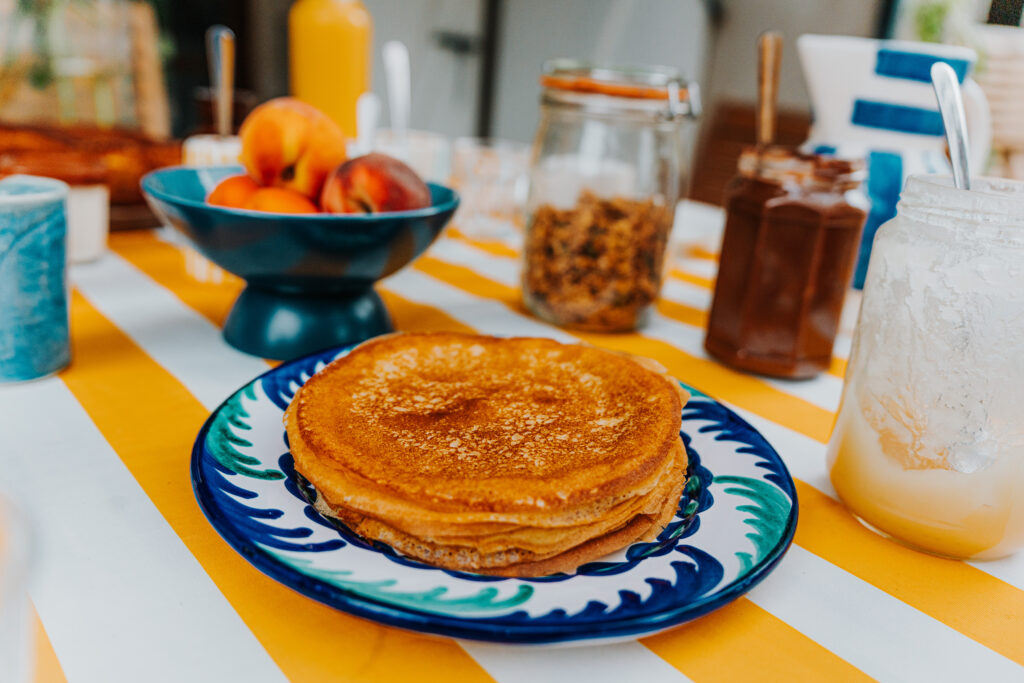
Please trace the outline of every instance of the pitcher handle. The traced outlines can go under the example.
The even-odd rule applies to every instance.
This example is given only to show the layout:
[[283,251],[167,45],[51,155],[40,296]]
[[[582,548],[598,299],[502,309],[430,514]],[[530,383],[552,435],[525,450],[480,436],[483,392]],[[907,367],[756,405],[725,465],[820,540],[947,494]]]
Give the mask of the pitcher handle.
[[968,134],[968,139],[970,146],[970,164],[973,175],[982,175],[986,170],[992,142],[992,126],[990,109],[986,98],[980,86],[972,79],[965,79],[962,88]]

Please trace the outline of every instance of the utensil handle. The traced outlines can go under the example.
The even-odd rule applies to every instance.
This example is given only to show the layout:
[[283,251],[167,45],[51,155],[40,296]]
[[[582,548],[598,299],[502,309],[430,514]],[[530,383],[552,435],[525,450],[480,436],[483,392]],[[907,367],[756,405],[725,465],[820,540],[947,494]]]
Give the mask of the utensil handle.
[[226,136],[232,134],[233,122],[233,100],[235,61],[235,36],[232,30],[222,25],[213,25],[206,31],[207,53],[215,116],[216,129],[219,135]]
[[358,154],[363,155],[372,151],[376,140],[376,131],[379,119],[381,107],[379,97],[372,92],[365,92],[358,97],[356,105],[357,139]]
[[756,129],[757,133],[757,142],[760,147],[766,147],[774,141],[777,112],[777,98],[782,52],[782,35],[774,31],[766,31],[758,37],[758,93]]
[[396,40],[385,42],[382,48],[388,98],[390,124],[398,139],[400,144],[404,149],[406,142],[409,123],[411,102],[411,86],[410,59],[408,50],[404,43]]
[[966,116],[958,79],[954,70],[945,62],[937,62],[932,65],[930,72],[933,86],[942,118],[951,159],[955,186],[960,189],[970,190],[970,177],[968,153],[969,142],[967,136]]

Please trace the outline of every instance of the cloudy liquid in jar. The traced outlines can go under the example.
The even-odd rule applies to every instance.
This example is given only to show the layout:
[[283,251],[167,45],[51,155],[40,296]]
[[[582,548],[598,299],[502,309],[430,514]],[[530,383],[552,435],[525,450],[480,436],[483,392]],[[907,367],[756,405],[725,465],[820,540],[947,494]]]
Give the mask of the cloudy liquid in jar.
[[948,177],[910,176],[902,193],[896,217],[881,227],[875,238],[839,414],[829,445],[828,463],[834,488],[852,512],[869,525],[917,549],[949,557],[986,559],[1004,556],[1024,548],[1024,361],[1024,183],[975,177],[971,190],[956,190]]
[[1000,458],[983,470],[966,473],[938,465],[942,458],[922,462],[902,441],[869,421],[874,409],[865,406],[855,387],[847,387],[829,445],[828,466],[832,483],[843,502],[864,522],[914,548],[949,557],[987,559],[1006,556],[1024,545],[1024,472],[1016,459]]

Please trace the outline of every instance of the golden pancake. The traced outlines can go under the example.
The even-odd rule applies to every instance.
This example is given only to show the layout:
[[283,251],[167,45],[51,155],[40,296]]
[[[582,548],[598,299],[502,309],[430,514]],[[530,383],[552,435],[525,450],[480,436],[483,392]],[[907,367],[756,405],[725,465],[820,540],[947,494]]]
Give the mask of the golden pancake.
[[[503,339],[448,333],[392,335],[367,342],[315,375],[298,391],[289,409],[289,437],[308,448],[308,452],[325,470],[343,470],[356,481],[435,511],[499,513],[488,521],[501,521],[500,512],[541,511],[546,516],[586,503],[602,501],[650,479],[665,464],[679,432],[681,401],[671,382],[631,360],[590,347],[560,344],[546,339]],[[297,466],[317,486],[317,473],[304,471],[303,453],[296,453]]]
[[442,539],[429,539],[410,536],[382,521],[360,515],[344,508],[334,506],[320,494],[314,506],[322,514],[339,520],[359,535],[384,542],[404,554],[445,568],[506,576],[535,576],[564,571],[570,571],[581,564],[595,560],[636,541],[653,539],[673,517],[685,483],[685,453],[680,447],[680,458],[657,489],[657,495],[650,496],[643,507],[624,521],[602,532],[590,533],[584,530],[568,538],[558,539],[561,545],[531,548],[513,533],[506,538],[491,537],[491,543],[468,543],[462,537],[455,543],[446,544]]
[[[527,551],[537,558],[557,553],[579,542],[581,538],[595,537],[619,528],[638,515],[648,515],[659,510],[670,489],[684,476],[685,455],[681,443],[673,467],[666,471],[652,491],[632,499],[612,516],[603,517],[595,521],[571,527],[544,527],[518,526],[508,529],[472,534],[456,523],[438,527],[423,534],[416,534],[406,531],[400,520],[391,522],[361,514],[320,494],[321,506],[336,513],[332,515],[343,519],[355,530],[368,537],[379,538],[374,529],[387,527],[387,533],[405,539],[414,538],[434,546],[474,548],[478,555],[483,556],[502,551],[516,549]],[[481,559],[481,566],[487,565]]]
[[[338,518],[364,536],[389,543],[404,553],[441,566],[474,571],[533,571],[542,566],[563,566],[573,557],[585,562],[660,528],[659,521],[674,510],[685,478],[686,456],[678,436],[681,408],[687,397],[661,367],[590,347],[530,338],[505,339],[452,333],[390,335],[367,342],[315,375],[296,394],[284,418],[295,465],[319,492],[318,509]],[[558,563],[537,564],[562,557]]]
[[482,512],[453,510],[439,511],[419,506],[413,501],[406,500],[351,473],[343,472],[332,463],[323,463],[301,438],[289,435],[289,440],[297,468],[313,482],[320,482],[319,489],[326,493],[331,501],[372,516],[395,518],[395,526],[413,535],[429,535],[441,528],[451,534],[476,535],[517,529],[525,525],[544,528],[575,527],[593,520],[624,516],[630,507],[635,507],[637,496],[650,492],[663,473],[664,467],[654,472],[648,480],[639,483],[633,490],[573,508],[566,508],[559,512],[550,512],[544,509],[507,512]]

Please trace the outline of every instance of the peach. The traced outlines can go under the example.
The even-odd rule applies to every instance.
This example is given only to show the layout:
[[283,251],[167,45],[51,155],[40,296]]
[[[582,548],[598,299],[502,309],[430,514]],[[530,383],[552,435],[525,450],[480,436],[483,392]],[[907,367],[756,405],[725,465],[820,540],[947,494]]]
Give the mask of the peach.
[[317,206],[304,195],[293,190],[285,188],[269,187],[271,188],[261,188],[254,192],[242,208],[258,211],[287,214],[310,214],[319,212]]
[[243,208],[252,196],[260,187],[247,175],[238,175],[225,178],[211,191],[207,198],[208,204],[232,208]]
[[378,213],[411,210],[430,206],[431,201],[428,187],[411,168],[399,160],[380,153],[373,153],[344,162],[335,169],[326,182],[320,200],[321,208],[327,213]]
[[247,116],[240,129],[242,148],[240,159],[252,179],[262,186],[287,188],[314,200],[319,196],[326,178],[346,157],[344,137],[339,127],[328,117],[314,107],[293,98],[277,98],[260,105]]

